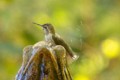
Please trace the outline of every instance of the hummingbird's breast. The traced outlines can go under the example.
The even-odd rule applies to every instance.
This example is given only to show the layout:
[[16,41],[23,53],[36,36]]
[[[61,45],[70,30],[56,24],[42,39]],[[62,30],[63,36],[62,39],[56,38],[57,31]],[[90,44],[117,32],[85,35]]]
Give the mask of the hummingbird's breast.
[[49,35],[45,35],[45,39],[49,46],[51,46],[55,45],[55,43],[53,39],[52,38],[52,34],[47,34]]

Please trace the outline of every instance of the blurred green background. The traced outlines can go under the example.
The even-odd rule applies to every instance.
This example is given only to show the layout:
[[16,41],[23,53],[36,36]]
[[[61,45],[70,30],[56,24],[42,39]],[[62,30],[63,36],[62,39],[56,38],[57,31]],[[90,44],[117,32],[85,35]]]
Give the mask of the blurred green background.
[[36,22],[41,24],[48,23],[52,23],[55,27],[55,29],[72,48],[80,57],[79,59],[71,64],[70,65],[70,70],[74,80],[120,80],[120,0],[0,0],[0,80],[14,80],[15,76],[21,65],[22,61],[22,50],[25,46],[29,45],[34,44],[39,41],[44,39],[44,34],[42,30],[42,29],[37,26],[32,24],[32,22]]

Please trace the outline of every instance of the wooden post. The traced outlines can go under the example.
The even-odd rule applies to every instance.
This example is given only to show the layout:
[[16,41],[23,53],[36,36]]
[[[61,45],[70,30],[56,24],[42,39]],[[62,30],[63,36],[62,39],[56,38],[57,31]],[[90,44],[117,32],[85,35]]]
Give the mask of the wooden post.
[[72,80],[67,64],[66,53],[66,51],[63,46],[57,45],[53,47],[48,47],[46,43],[43,41],[39,42],[37,44],[25,47],[23,51],[23,60],[22,65],[16,76],[16,79],[14,80]]

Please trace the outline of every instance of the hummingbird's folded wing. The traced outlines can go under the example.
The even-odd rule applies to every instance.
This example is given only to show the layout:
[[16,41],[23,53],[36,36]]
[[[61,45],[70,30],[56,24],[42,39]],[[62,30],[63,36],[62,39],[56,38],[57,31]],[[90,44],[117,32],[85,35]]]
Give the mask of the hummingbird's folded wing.
[[60,45],[64,47],[65,48],[67,52],[67,56],[69,56],[73,59],[75,60],[79,57],[72,51],[71,47],[69,47],[69,46],[60,36],[56,34],[57,35],[52,35],[52,39],[53,39],[56,45]]

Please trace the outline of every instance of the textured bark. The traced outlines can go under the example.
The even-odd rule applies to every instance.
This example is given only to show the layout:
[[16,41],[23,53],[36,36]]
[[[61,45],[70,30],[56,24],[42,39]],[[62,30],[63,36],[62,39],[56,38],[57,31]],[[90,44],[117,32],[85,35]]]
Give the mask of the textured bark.
[[71,76],[68,69],[66,55],[66,51],[63,46],[57,45],[53,47],[48,47],[46,43],[43,41],[39,42],[37,44],[25,47],[23,51],[23,60],[22,65],[16,76],[16,79],[14,80],[72,80]]

